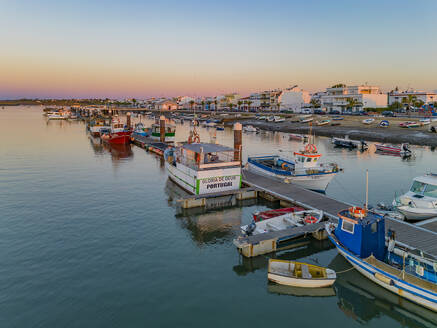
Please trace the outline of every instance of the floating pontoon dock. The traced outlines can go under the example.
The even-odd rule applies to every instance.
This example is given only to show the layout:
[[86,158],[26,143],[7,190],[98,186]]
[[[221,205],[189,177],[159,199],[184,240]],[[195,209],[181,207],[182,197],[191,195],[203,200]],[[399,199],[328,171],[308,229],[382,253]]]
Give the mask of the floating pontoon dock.
[[[295,185],[286,183],[256,174],[242,169],[243,183],[258,190],[258,194],[264,193],[270,196],[272,200],[275,198],[286,203],[298,205],[304,208],[322,210],[327,218],[333,222],[337,223],[337,212],[353,205],[332,199],[323,194],[304,189]],[[417,249],[432,256],[437,257],[437,220],[419,226],[394,219],[386,218],[386,230],[390,229],[396,232],[396,241],[400,244],[408,247]],[[250,257],[259,255],[278,250],[278,245],[285,240],[290,240],[298,237],[299,235],[312,234],[318,238],[322,238],[321,233],[322,228],[317,225],[309,225],[306,229],[292,228],[272,233],[267,233],[251,237],[247,237],[239,243],[238,239],[234,242],[240,244],[239,248],[243,255]],[[244,252],[242,247],[244,243],[249,243],[251,246],[243,246],[248,248]]]
[[163,156],[164,151],[168,148],[168,144],[164,142],[160,142],[153,139],[149,137],[138,135],[133,135],[132,138],[132,143],[142,148],[155,153],[161,156]]

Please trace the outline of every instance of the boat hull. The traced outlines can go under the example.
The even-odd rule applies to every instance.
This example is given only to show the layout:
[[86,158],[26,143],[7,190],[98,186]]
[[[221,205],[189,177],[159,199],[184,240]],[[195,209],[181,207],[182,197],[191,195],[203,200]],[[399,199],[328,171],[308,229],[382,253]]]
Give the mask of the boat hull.
[[272,273],[268,273],[268,280],[269,280],[278,284],[297,287],[311,288],[328,287],[333,285],[336,279],[304,279],[286,276],[276,274]]
[[212,193],[239,189],[241,186],[241,168],[239,167],[221,169],[204,171],[196,171],[188,167],[181,165],[176,166],[171,164],[166,161],[165,165],[170,179],[185,190],[196,195]]
[[402,280],[397,277],[383,271],[355,256],[340,245],[329,235],[330,240],[335,244],[339,252],[355,269],[367,278],[384,288],[398,295],[427,308],[433,311],[437,311],[437,294],[429,292],[408,283]]
[[398,206],[397,209],[400,212],[404,215],[406,219],[414,221],[419,221],[429,219],[436,217],[437,217],[437,210],[434,210],[434,212],[428,211],[427,213],[426,209],[421,210],[420,208],[412,208],[408,206]]
[[101,137],[102,140],[107,143],[112,144],[129,144],[130,142],[130,133],[124,132],[126,133],[118,133],[109,135],[105,135]]
[[293,176],[291,175],[280,175],[263,169],[251,163],[248,163],[249,172],[250,171],[277,179],[282,180],[289,183],[297,185],[303,188],[308,189],[315,191],[321,192],[325,192],[328,185],[335,176],[337,172],[306,175]]

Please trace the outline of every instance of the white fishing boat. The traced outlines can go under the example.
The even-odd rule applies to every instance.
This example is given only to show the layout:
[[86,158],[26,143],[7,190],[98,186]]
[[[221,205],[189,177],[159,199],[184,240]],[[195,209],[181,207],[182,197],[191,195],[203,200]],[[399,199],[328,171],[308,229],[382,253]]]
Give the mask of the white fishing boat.
[[305,211],[292,212],[284,214],[279,216],[273,217],[267,220],[258,221],[254,221],[250,224],[241,226],[241,233],[244,235],[256,235],[265,233],[273,231],[279,231],[287,229],[293,227],[297,227],[301,226],[308,225],[320,222],[323,218],[323,211],[317,210],[303,210]]
[[437,217],[437,174],[430,173],[422,176],[416,177],[413,182],[408,192],[394,199],[393,206],[409,220],[415,221],[424,220]]
[[420,119],[419,121],[420,125],[424,126],[427,125],[431,124],[431,119],[429,118],[423,118],[425,119]]
[[273,122],[277,123],[284,122],[285,120],[285,118],[278,116],[274,116],[273,118]]
[[265,116],[260,116],[256,118],[258,119],[256,120],[265,120],[268,118]]
[[322,126],[327,125],[332,121],[328,120],[323,120],[321,121],[317,121],[317,126]]
[[297,287],[318,288],[332,286],[336,279],[336,272],[330,269],[310,264],[292,261],[269,259],[268,274],[268,280],[278,284]]
[[310,115],[304,115],[300,117],[299,118],[299,122],[302,123],[308,123],[313,121],[313,117]]
[[338,165],[334,163],[325,163],[319,164],[318,162],[321,157],[314,144],[307,144],[304,149],[299,152],[295,152],[293,160],[282,158],[277,155],[255,156],[248,157],[248,169],[253,172],[281,180],[286,183],[292,183],[307,189],[321,192],[325,191],[329,183],[339,171]]
[[196,131],[191,132],[188,143],[175,147],[169,148],[164,152],[165,164],[170,179],[187,191],[193,194],[198,195],[239,189],[241,186],[241,162],[239,158],[239,152],[231,148],[222,145],[211,143],[201,143]]
[[48,120],[67,120],[68,118],[68,116],[61,112],[55,112],[47,115]]
[[245,125],[247,126],[243,126],[243,131],[248,132],[257,132],[257,129],[251,125]]
[[361,122],[364,124],[368,125],[372,124],[375,120],[376,119],[370,118],[366,119],[365,119]]

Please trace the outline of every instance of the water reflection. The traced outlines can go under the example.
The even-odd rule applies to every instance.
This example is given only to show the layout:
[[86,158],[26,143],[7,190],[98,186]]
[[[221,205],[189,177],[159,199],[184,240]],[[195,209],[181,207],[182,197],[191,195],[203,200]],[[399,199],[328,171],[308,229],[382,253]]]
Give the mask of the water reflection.
[[268,282],[267,289],[269,293],[277,294],[282,295],[289,295],[299,297],[331,297],[337,295],[333,287],[313,288],[296,287],[288,286],[281,285],[270,282]]
[[113,162],[118,162],[121,160],[126,159],[130,159],[133,157],[133,153],[130,144],[112,144],[102,143],[104,149],[111,154],[111,158]]
[[324,240],[318,241],[311,237],[305,237],[295,240],[293,249],[276,253],[273,253],[269,256],[259,256],[251,258],[247,258],[243,256],[239,256],[239,263],[233,267],[233,271],[238,275],[243,276],[261,269],[266,270],[268,266],[268,262],[269,258],[275,258],[283,260],[300,260],[300,259],[312,256],[326,250],[333,249],[334,247],[332,243],[328,240]]
[[90,144],[95,154],[100,155],[104,153],[104,148],[100,138],[95,138],[90,135],[88,136],[90,143]]

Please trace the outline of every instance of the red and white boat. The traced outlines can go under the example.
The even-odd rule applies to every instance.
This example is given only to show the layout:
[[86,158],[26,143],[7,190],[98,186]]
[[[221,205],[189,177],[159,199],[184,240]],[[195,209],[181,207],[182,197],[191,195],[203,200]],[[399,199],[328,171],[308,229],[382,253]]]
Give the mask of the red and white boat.
[[284,208],[268,210],[267,211],[259,212],[258,211],[253,213],[253,219],[256,223],[261,221],[270,219],[279,216],[286,214],[291,213],[302,211],[305,209],[297,206],[295,207]]
[[409,145],[406,143],[404,143],[399,146],[398,145],[384,144],[375,144],[376,150],[381,152],[393,154],[406,157],[407,156],[411,156],[413,152],[409,149]]
[[289,138],[290,140],[305,141],[309,138],[308,137],[304,135],[298,134],[289,134]]
[[110,133],[101,135],[102,142],[106,142],[110,144],[129,144],[130,142],[130,138],[132,131],[125,128],[123,123],[120,123],[120,121],[113,121],[111,127],[111,131]]

